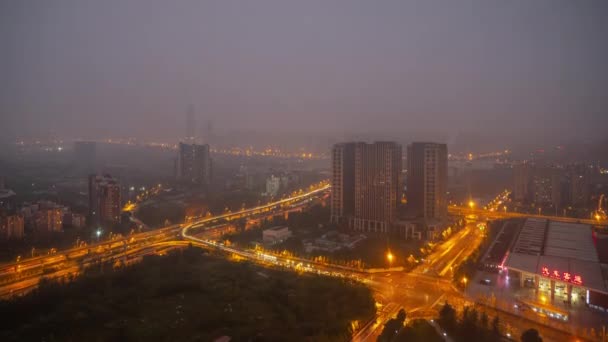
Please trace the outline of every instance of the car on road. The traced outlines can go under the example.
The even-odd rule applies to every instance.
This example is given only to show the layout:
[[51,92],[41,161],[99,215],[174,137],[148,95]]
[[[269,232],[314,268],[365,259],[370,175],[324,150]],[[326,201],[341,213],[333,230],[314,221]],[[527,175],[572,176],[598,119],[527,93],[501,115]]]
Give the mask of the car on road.
[[492,281],[491,280],[486,278],[487,279],[483,279],[479,281],[479,284],[486,285],[486,286],[490,286],[492,283]]

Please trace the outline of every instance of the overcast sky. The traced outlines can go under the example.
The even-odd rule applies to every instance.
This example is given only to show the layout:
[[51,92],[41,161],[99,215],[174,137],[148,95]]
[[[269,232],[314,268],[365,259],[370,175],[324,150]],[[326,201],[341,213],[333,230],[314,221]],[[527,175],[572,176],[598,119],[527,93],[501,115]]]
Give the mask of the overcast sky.
[[567,137],[583,139],[605,137],[608,121],[608,0],[406,1],[307,0],[247,1],[65,0],[0,1],[0,121],[2,135],[25,136],[52,134],[69,137],[134,136],[144,138],[184,136],[188,105],[194,104],[199,122],[212,118],[217,131],[241,130],[319,132],[386,132],[407,134],[425,132],[448,137],[464,133],[519,139]]

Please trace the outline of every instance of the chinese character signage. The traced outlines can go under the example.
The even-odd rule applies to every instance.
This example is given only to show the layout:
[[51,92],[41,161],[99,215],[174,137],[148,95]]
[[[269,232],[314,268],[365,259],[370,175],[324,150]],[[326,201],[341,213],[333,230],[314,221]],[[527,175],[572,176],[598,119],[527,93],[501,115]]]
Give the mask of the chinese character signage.
[[542,267],[542,275],[548,277],[550,274],[548,267]]
[[541,269],[542,276],[556,279],[561,280],[565,282],[572,283],[578,285],[583,285],[582,276],[578,275],[567,272],[562,272],[558,270],[550,270],[548,267],[544,266]]

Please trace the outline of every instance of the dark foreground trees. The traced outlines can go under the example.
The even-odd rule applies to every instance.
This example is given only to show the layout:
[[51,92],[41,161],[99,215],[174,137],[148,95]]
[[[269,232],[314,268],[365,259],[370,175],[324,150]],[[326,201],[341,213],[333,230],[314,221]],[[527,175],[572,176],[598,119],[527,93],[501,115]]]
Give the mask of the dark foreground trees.
[[406,317],[406,313],[404,309],[400,309],[398,313],[395,317],[391,319],[385,324],[382,332],[379,336],[377,340],[379,342],[388,342],[393,341],[393,339],[401,330],[403,328]]
[[377,339],[378,342],[439,342],[443,340],[432,325],[425,320],[417,319],[410,322],[405,326],[406,312],[402,308],[395,317],[391,319],[385,324],[382,332]]
[[535,329],[529,329],[522,333],[521,340],[523,342],[542,342],[543,340],[540,336],[539,332]]
[[0,341],[211,341],[226,334],[236,341],[272,341],[349,340],[353,320],[366,321],[375,314],[374,301],[369,290],[363,286],[343,280],[258,267],[246,262],[230,262],[218,257],[203,255],[201,250],[192,248],[163,257],[151,257],[132,267],[116,270],[108,265],[94,269],[74,281],[63,283],[51,282],[43,284],[38,291],[9,302],[0,302],[0,308],[3,318],[0,322]]
[[438,321],[441,327],[446,330],[453,340],[458,341],[498,341],[501,339],[500,320],[497,315],[489,323],[489,318],[485,312],[480,313],[474,308],[468,307],[464,307],[460,319],[456,311],[451,305],[446,302],[440,311]]

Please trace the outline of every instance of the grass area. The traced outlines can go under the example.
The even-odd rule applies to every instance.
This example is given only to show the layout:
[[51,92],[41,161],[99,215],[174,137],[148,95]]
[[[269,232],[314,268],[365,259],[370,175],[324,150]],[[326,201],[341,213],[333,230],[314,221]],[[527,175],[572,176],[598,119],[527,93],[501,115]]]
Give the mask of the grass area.
[[276,269],[267,269],[245,262],[232,262],[213,256],[203,254],[200,249],[190,248],[162,257],[150,257],[135,266],[113,270],[109,265],[94,267],[83,276],[65,283],[46,282],[36,291],[22,298],[0,303],[3,318],[0,322],[0,340],[6,341],[211,341],[225,334],[235,341],[347,341],[351,334],[351,322],[368,320],[375,314],[374,301],[369,290],[361,285],[344,280],[312,275],[302,275]]

